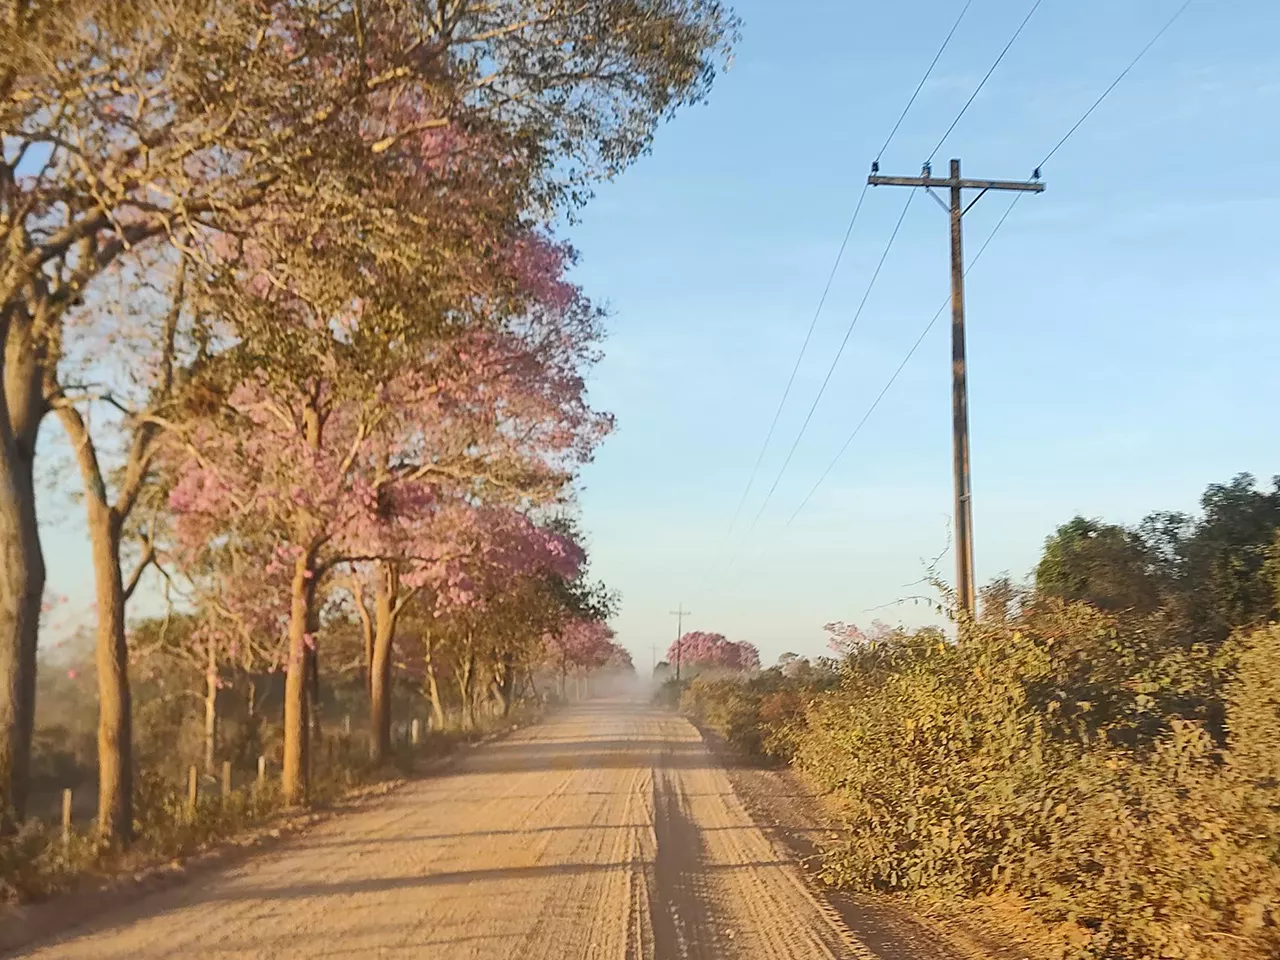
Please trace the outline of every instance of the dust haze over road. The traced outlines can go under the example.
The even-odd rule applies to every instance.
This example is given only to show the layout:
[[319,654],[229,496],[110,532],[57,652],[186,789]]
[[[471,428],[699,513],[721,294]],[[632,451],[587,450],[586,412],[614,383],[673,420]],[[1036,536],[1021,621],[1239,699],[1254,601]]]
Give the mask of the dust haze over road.
[[155,960],[159,958],[428,957],[434,960],[475,960],[599,958],[802,960],[869,956],[807,888],[795,866],[757,829],[695,729],[686,720],[632,701],[610,700],[581,705],[474,753],[447,774],[413,782],[371,808],[336,818],[284,847],[147,899],[91,928],[69,931],[63,940],[24,955],[45,960]]

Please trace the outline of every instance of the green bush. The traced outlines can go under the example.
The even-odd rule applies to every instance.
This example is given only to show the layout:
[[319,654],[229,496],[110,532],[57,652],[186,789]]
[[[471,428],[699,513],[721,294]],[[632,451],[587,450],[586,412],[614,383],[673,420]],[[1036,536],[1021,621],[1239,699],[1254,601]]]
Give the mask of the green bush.
[[1041,599],[1015,615],[968,627],[959,643],[935,630],[895,632],[853,648],[834,675],[829,669],[791,678],[776,668],[750,677],[697,677],[684,688],[679,706],[746,755],[791,760],[823,791],[848,828],[824,861],[828,881],[869,890],[912,891],[951,900],[993,896],[1019,903],[1058,937],[1060,957],[1075,960],[1255,960],[1280,953],[1280,626],[1246,632],[1215,651],[1170,640],[1158,618],[1120,620],[1084,604]]
[[[848,824],[847,839],[827,857],[829,880],[865,888],[928,891],[946,896],[1014,895],[1062,935],[1064,956],[1134,960],[1171,956],[1219,960],[1280,955],[1280,804],[1275,775],[1280,756],[1280,684],[1274,676],[1280,657],[1280,631],[1273,627],[1239,639],[1218,712],[1211,708],[1221,663],[1181,649],[1145,659],[1114,623],[1091,609],[1062,603],[1027,612],[1016,624],[974,627],[959,644],[931,631],[895,635],[848,657],[840,690],[814,701],[797,741],[796,761],[830,796]],[[1225,710],[1228,743],[1220,745],[1211,719]]]
[[85,838],[74,834],[64,844],[60,831],[37,821],[29,821],[14,834],[0,838],[0,903],[13,904],[47,896],[66,885],[69,880],[91,865],[97,858],[97,846]]
[[720,735],[736,749],[748,756],[762,756],[762,744],[759,719],[760,695],[740,680],[729,678],[716,679],[699,677],[689,683],[680,700],[680,710],[693,716]]
[[680,704],[683,694],[691,682],[687,680],[677,680],[672,677],[665,680],[654,692],[652,701],[655,705],[669,709],[677,709]]
[[790,761],[794,755],[800,734],[806,723],[806,710],[811,699],[837,682],[840,676],[829,669],[810,669],[803,678],[788,677],[777,667],[754,674],[700,676],[688,682],[680,699],[680,708],[720,735],[741,754],[751,758]]

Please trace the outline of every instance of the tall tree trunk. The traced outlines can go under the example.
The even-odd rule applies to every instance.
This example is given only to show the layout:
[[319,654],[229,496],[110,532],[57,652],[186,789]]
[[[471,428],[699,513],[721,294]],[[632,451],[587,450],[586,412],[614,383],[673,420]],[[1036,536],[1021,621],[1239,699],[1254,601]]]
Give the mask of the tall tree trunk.
[[31,320],[16,309],[0,307],[0,373],[4,376],[0,397],[0,830],[9,831],[26,816],[31,742],[34,726],[37,640],[45,580],[45,571],[37,523],[34,483],[34,458],[39,425],[47,409],[42,395],[42,353],[33,336]]
[[94,563],[98,625],[96,645],[99,703],[98,750],[99,781],[98,830],[100,836],[127,846],[132,837],[132,767],[131,696],[128,671],[127,637],[125,630],[125,593],[120,562],[120,523],[113,510],[92,498],[86,498],[89,515],[89,528]]
[[375,625],[371,667],[370,709],[371,735],[371,757],[375,763],[385,762],[391,751],[391,671],[394,637],[398,609],[397,605],[399,588],[398,574],[393,563],[383,561],[378,564],[375,603]]
[[216,759],[218,726],[217,697],[219,684],[217,644],[210,638],[207,642],[205,707],[204,728],[204,762],[206,773],[213,777],[216,773]]
[[349,586],[360,621],[363,645],[366,693],[372,698],[374,669],[373,663],[375,640],[375,628],[373,619],[365,602],[364,591],[358,575],[352,575]]
[[[76,455],[83,483],[94,570],[97,620],[96,657],[99,699],[98,750],[99,783],[98,835],[126,846],[132,839],[132,727],[125,604],[144,567],[140,566],[126,589],[121,568],[121,536],[124,516],[128,513],[144,472],[141,456],[130,456],[125,484],[123,512],[110,504],[93,440],[82,417],[72,405],[61,405],[56,409]],[[145,450],[146,434],[135,438]]]
[[310,666],[308,653],[310,644],[307,629],[310,622],[315,590],[314,575],[309,554],[297,558],[291,586],[291,605],[288,636],[289,648],[284,695],[284,735],[281,783],[282,799],[286,805],[294,806],[303,803],[306,794],[309,732],[307,683]]
[[[124,464],[115,502],[111,503],[91,433],[79,411],[62,397],[56,376],[56,357],[41,356],[43,371],[40,384],[44,397],[51,398],[74,449],[83,482],[94,566],[98,623],[96,649],[99,696],[99,788],[98,835],[126,846],[132,840],[133,818],[132,722],[125,607],[153,554],[150,544],[126,586],[121,571],[121,533],[145,482],[158,426],[143,416],[134,432]],[[184,271],[179,271],[172,304],[165,320],[159,393],[166,396],[173,385],[174,341],[181,311]],[[46,312],[41,321],[46,330],[53,326],[52,314]],[[45,302],[45,311],[60,309]]]
[[424,637],[424,660],[427,688],[432,710],[433,725],[436,730],[445,730],[446,720],[437,676],[432,655],[434,643],[428,632]]
[[496,698],[500,706],[501,717],[505,719],[509,715],[512,704],[516,673],[513,656],[509,653],[504,655],[499,660],[497,665],[494,686]]
[[463,657],[459,658],[459,668],[457,674],[457,681],[461,700],[462,720],[462,726],[464,730],[469,731],[475,728],[474,691],[474,678],[475,656],[472,634],[468,632],[465,644]]

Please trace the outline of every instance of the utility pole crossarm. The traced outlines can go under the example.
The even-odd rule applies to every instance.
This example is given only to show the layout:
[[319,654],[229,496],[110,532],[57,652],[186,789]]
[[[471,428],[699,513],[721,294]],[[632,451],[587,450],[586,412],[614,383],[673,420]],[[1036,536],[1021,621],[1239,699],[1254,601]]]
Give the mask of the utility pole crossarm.
[[1038,181],[999,181],[964,179],[957,182],[947,178],[927,177],[894,177],[870,175],[867,182],[873,186],[898,186],[949,189],[957,186],[962,189],[1013,191],[1040,193],[1045,191],[1045,183]]

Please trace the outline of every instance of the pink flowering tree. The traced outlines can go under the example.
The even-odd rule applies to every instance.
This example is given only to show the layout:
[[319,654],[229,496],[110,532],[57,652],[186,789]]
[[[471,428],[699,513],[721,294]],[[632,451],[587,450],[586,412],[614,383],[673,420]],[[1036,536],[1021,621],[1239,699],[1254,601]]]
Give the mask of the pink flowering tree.
[[605,665],[606,669],[623,673],[635,674],[635,667],[630,652],[616,642],[612,642],[610,651]]
[[[315,269],[335,255],[326,243],[297,255],[265,242],[239,261],[239,288],[224,290],[219,301],[246,340],[226,356],[236,383],[221,393],[212,412],[197,411],[183,431],[170,502],[186,549],[200,551],[226,536],[241,539],[266,559],[265,576],[279,578],[287,601],[284,793],[290,803],[302,797],[309,691],[317,691],[318,589],[331,571],[373,564],[379,619],[371,659],[371,682],[385,690],[401,590],[429,583],[454,555],[439,523],[441,498],[476,503],[552,503],[612,424],[587,406],[582,369],[594,360],[600,315],[562,275],[571,253],[526,230],[504,246],[496,283],[470,299],[467,313],[452,311],[443,319],[434,300],[407,300],[400,285],[358,274],[347,291]],[[374,725],[374,743],[382,742],[383,711],[379,706]],[[263,355],[247,349],[261,341],[273,346]],[[417,338],[412,346],[402,341],[408,331]]]
[[[277,231],[293,252],[346,239],[350,257],[336,258],[328,280],[344,280],[376,259],[393,288],[444,297],[455,309],[478,295],[453,283],[460,276],[487,282],[489,244],[457,241],[481,222],[519,223],[529,209],[553,210],[582,201],[594,180],[612,176],[644,152],[659,121],[706,93],[736,25],[716,0],[652,4],[609,1],[572,8],[525,2],[467,6],[449,11],[412,3],[255,3],[188,4],[11,4],[4,37],[6,63],[0,97],[4,125],[0,161],[0,221],[6,224],[0,258],[0,362],[9,398],[0,422],[0,581],[0,817],[22,819],[34,702],[38,609],[44,574],[36,522],[33,462],[40,422],[61,392],[56,369],[64,318],[119,260],[142,248],[167,246],[199,261],[202,275],[218,272],[205,232],[228,238]],[[114,648],[102,644],[103,706],[99,830],[123,843],[131,831],[128,686],[121,620],[107,608]],[[289,355],[298,345],[277,316],[249,350]],[[372,349],[418,341],[391,319]],[[102,530],[120,522],[113,503],[90,503]],[[278,232],[280,211],[291,211],[293,229]],[[121,602],[124,588],[103,582]]]
[[372,628],[371,686],[372,744],[375,758],[384,756],[390,744],[390,675],[396,622],[408,603],[416,600],[421,630],[424,679],[437,726],[443,725],[444,715],[437,666],[442,644],[450,655],[466,727],[474,724],[479,672],[488,672],[506,709],[509,705],[516,646],[509,628],[523,609],[524,584],[547,577],[573,577],[583,559],[576,545],[561,535],[536,524],[527,515],[512,507],[479,505],[457,500],[417,524],[412,547],[396,559],[376,563],[375,609],[368,619]]
[[[382,755],[389,728],[382,691],[387,689],[397,618],[415,596],[424,591],[431,618],[474,616],[496,605],[505,586],[529,577],[575,574],[574,547],[530,523],[523,510],[557,502],[577,470],[612,427],[611,418],[594,413],[586,403],[583,371],[595,358],[600,316],[563,277],[573,253],[529,232],[512,244],[510,262],[527,297],[525,312],[498,327],[482,325],[439,348],[436,368],[408,376],[402,386],[378,387],[380,395],[411,415],[392,430],[398,440],[378,454],[385,469],[418,465],[431,479],[435,502],[409,511],[391,511],[377,532],[379,561],[372,567],[374,612],[358,600],[369,649],[374,754]],[[473,640],[463,638],[457,672],[465,720],[473,718],[475,680]],[[431,650],[438,631],[427,629],[427,678],[438,721],[442,712]],[[504,710],[508,707],[512,678],[510,656],[497,661]],[[412,400],[397,399],[415,381]]]
[[760,669],[760,658],[757,648],[750,643],[729,641],[722,634],[697,631],[687,633],[669,647],[666,656],[667,661],[677,665],[678,673],[690,670],[721,670],[739,672]]
[[558,676],[561,695],[565,696],[567,679],[571,675],[580,675],[604,668],[618,655],[619,648],[614,642],[614,631],[603,621],[576,617],[569,620],[561,629],[545,637],[546,657]]

